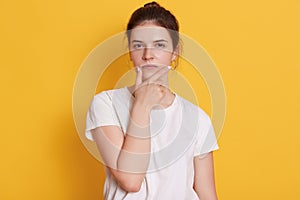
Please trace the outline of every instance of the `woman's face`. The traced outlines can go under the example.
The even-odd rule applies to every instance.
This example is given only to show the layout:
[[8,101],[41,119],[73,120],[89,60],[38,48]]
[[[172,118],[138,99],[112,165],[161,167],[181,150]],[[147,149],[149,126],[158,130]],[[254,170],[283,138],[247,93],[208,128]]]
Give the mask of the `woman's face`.
[[133,62],[135,67],[140,67],[142,70],[144,75],[151,74],[162,67],[170,66],[171,61],[176,58],[176,54],[173,50],[172,40],[170,35],[167,29],[162,27],[158,26],[151,22],[147,22],[138,26],[131,30],[129,49],[130,51],[130,57]]

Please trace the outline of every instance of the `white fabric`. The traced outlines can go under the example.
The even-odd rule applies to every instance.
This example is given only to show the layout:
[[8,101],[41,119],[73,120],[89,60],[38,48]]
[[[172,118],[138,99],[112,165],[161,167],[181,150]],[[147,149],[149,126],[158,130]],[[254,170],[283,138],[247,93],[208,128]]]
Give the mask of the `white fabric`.
[[[170,200],[197,200],[199,199],[193,188],[194,172],[193,157],[219,149],[216,139],[213,127],[210,118],[202,109],[179,96],[175,93],[175,98],[172,104],[168,108],[160,110],[152,110],[150,118],[151,146],[151,155],[150,162],[146,176],[142,184],[140,191],[135,193],[129,193],[125,191],[119,186],[106,168],[106,178],[104,192],[105,200],[118,200],[122,199],[127,200]],[[102,92],[94,96],[87,114],[86,129],[86,138],[93,140],[90,130],[100,126],[111,125],[119,126],[123,131],[126,134],[130,110],[133,98],[127,87],[111,90]]]

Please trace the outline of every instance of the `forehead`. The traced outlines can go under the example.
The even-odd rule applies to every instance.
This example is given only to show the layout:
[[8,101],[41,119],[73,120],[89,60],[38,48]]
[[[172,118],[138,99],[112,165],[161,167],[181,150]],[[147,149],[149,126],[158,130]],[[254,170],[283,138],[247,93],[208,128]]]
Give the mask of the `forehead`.
[[152,41],[164,39],[164,40],[171,41],[171,38],[169,33],[167,29],[166,28],[151,24],[148,24],[144,25],[140,25],[131,30],[131,35],[130,33],[131,41],[136,40],[142,41],[145,42],[150,42]]

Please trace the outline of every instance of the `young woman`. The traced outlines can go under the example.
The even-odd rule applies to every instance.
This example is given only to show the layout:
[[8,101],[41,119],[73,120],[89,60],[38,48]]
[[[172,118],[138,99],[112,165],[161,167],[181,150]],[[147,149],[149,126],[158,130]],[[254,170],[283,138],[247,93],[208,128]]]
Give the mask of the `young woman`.
[[145,199],[154,200],[217,200],[214,180],[213,153],[218,147],[211,121],[207,114],[200,108],[171,91],[168,87],[168,74],[171,64],[177,57],[179,50],[179,37],[177,20],[170,12],[155,2],[151,2],[138,9],[132,14],[127,27],[127,33],[130,58],[135,66],[136,80],[134,85],[122,88],[100,92],[94,98],[87,113],[86,136],[90,139],[95,141],[105,165],[106,177],[104,192],[104,198],[110,200],[141,200]]

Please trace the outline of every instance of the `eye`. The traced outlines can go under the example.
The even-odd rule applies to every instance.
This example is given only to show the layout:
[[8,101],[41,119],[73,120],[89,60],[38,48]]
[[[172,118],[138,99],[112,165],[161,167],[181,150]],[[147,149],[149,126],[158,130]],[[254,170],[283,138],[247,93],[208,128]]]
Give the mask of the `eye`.
[[161,49],[166,47],[166,44],[162,42],[157,42],[159,43],[155,43],[155,47],[160,48]]
[[140,49],[144,47],[144,45],[140,43],[136,43],[134,44],[133,45],[133,49]]

